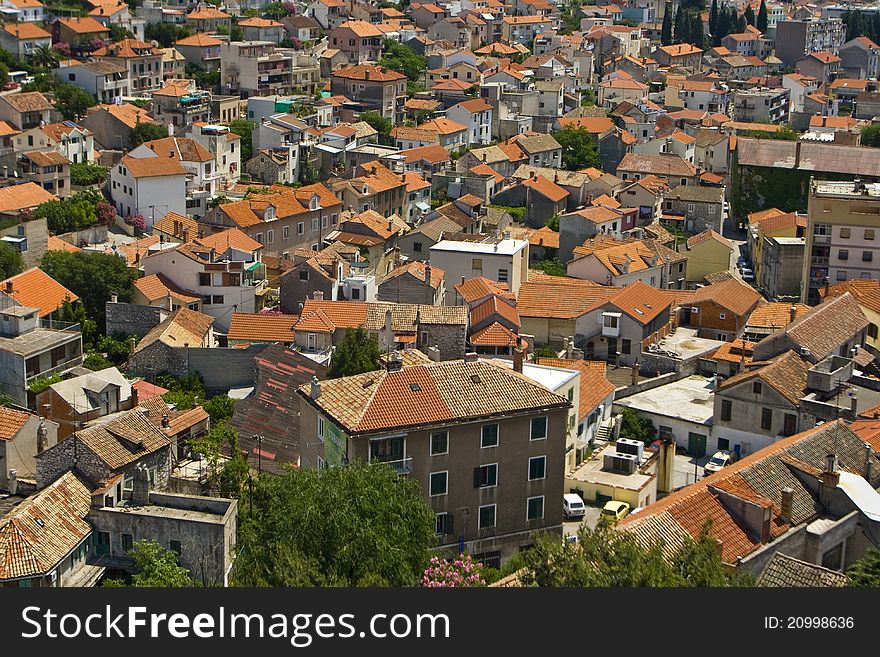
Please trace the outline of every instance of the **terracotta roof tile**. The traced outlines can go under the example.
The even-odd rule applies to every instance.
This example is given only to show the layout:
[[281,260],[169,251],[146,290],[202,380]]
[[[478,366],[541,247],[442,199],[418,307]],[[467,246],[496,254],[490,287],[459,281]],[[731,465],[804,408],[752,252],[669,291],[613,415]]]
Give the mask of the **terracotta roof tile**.
[[74,439],[91,451],[112,470],[116,470],[169,446],[170,440],[159,428],[144,416],[139,408],[125,413],[114,420],[81,430],[74,435]]
[[127,155],[122,158],[121,162],[131,173],[133,177],[138,178],[172,176],[185,176],[187,172],[178,159],[170,157],[135,157]]
[[82,251],[82,249],[65,241],[54,235],[48,236],[47,249],[49,251],[54,251],[77,252]]
[[202,346],[213,324],[213,317],[185,308],[180,308],[172,313],[162,322],[147,333],[136,346],[135,353],[144,349],[157,341],[173,347],[180,347],[188,344],[193,347]]
[[470,325],[475,326],[481,324],[487,319],[494,317],[499,317],[505,321],[509,328],[519,328],[521,325],[520,317],[515,307],[506,301],[497,296],[493,295],[481,303],[472,307],[470,311]]
[[801,317],[810,310],[810,306],[798,303],[775,302],[761,304],[754,309],[750,315],[747,322],[747,327],[752,328],[763,328],[776,330],[786,327],[791,321],[791,307],[795,308],[796,318]]
[[384,82],[401,80],[405,80],[406,76],[403,74],[383,66],[369,65],[359,65],[357,66],[344,67],[333,72],[331,76],[341,78],[375,82]]
[[225,253],[228,249],[233,249],[247,253],[251,253],[262,250],[264,248],[261,243],[253,239],[237,228],[232,228],[198,238],[194,241],[203,246],[213,249],[219,253]]
[[149,301],[153,301],[165,298],[167,296],[187,304],[196,302],[201,300],[201,296],[193,292],[180,287],[169,278],[162,273],[158,273],[137,279],[134,283],[135,288]]
[[521,317],[576,319],[595,307],[606,301],[617,292],[619,288],[601,286],[591,281],[559,277],[540,277],[530,270],[529,281],[521,285],[517,299],[517,310]]
[[[60,309],[66,299],[77,301],[79,297],[38,268],[32,268],[0,283],[0,291],[9,296],[22,306],[39,309],[39,316],[44,317]],[[6,286],[10,281],[13,286],[11,294],[6,291]]]
[[522,185],[539,193],[543,196],[554,202],[558,202],[568,197],[568,191],[544,177],[539,175],[533,178],[530,178],[522,182]]
[[505,347],[512,346],[516,347],[520,345],[521,341],[518,335],[505,326],[497,322],[493,322],[485,327],[471,334],[468,339],[468,343],[473,346],[496,346]]
[[798,405],[807,385],[807,372],[811,365],[793,351],[787,351],[768,363],[760,364],[754,361],[750,370],[735,375],[724,381],[716,390],[723,390],[757,378],[769,385],[792,404]]
[[25,424],[32,417],[30,413],[16,410],[4,406],[0,408],[0,440],[12,440]]
[[277,315],[256,313],[256,314],[233,313],[228,331],[228,340],[249,340],[257,342],[269,341],[291,343],[294,339],[294,326],[300,317],[296,315]]
[[[388,281],[404,275],[408,275],[423,283],[426,279],[427,267],[426,263],[416,261],[412,261],[401,266],[394,268],[383,280],[383,284]],[[445,272],[441,269],[437,267],[431,267],[430,286],[436,290],[443,281]]]
[[489,295],[497,295],[509,299],[516,299],[508,290],[507,283],[499,283],[490,279],[481,276],[465,280],[455,285],[455,289],[467,305],[473,303]]
[[696,292],[691,302],[696,305],[706,302],[713,302],[741,317],[747,316],[757,305],[763,301],[763,297],[753,288],[734,278],[722,282],[700,288]]

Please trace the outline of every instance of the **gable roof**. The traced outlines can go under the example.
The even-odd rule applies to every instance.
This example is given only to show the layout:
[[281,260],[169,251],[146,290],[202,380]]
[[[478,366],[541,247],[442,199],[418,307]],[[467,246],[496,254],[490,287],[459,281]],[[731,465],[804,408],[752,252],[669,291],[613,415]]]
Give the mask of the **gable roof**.
[[744,317],[758,304],[764,299],[755,289],[736,278],[731,279],[703,287],[698,289],[691,300],[694,305],[704,302],[713,302],[739,316]]
[[406,367],[397,372],[379,371],[320,382],[321,390],[317,399],[311,399],[308,384],[299,388],[301,397],[331,417],[349,434],[368,434],[397,428],[444,424],[455,421],[472,420],[569,407],[567,400],[505,367],[487,362],[444,361],[435,363]]
[[672,304],[672,298],[659,289],[646,284],[639,280],[618,291],[607,301],[641,324],[646,325],[664,312],[668,313],[669,309]]
[[227,339],[239,341],[251,340],[259,342],[271,341],[276,342],[292,342],[294,338],[294,327],[300,316],[287,314],[241,313],[232,313]]
[[851,294],[857,299],[858,303],[876,312],[880,313],[880,280],[876,279],[852,279],[831,285],[826,288],[819,288],[819,295],[826,301],[835,297],[840,296],[847,292]]
[[91,526],[85,519],[91,504],[91,489],[72,472],[66,472],[55,481],[14,508],[0,520],[0,580],[35,577],[49,573],[92,532]]
[[563,200],[569,196],[568,191],[541,175],[537,175],[522,181],[522,185],[538,193],[554,202],[558,202]]
[[768,362],[760,363],[753,361],[751,369],[737,374],[723,381],[716,390],[721,391],[748,381],[758,378],[769,385],[793,405],[797,406],[806,389],[808,378],[808,370],[812,365],[793,351],[789,350]]
[[539,276],[533,271],[529,271],[529,281],[521,284],[517,299],[517,310],[521,317],[568,319],[576,319],[615,294],[619,288],[598,285],[592,281],[552,276]]
[[116,470],[136,461],[169,445],[170,441],[169,437],[143,414],[141,408],[127,412],[108,422],[99,424],[76,432],[73,437],[79,443],[85,446],[112,470]]
[[251,253],[262,250],[265,247],[259,242],[250,237],[239,229],[235,227],[223,230],[204,237],[200,237],[193,241],[204,246],[212,249],[219,253],[224,253],[229,249],[233,249],[247,253]]
[[187,172],[178,159],[171,157],[134,157],[130,155],[125,155],[120,161],[124,165],[134,178],[143,178],[173,176],[186,176]]
[[470,304],[489,295],[496,295],[509,300],[515,300],[514,295],[508,291],[508,287],[506,283],[500,283],[484,277],[479,276],[462,281],[454,286],[455,289],[462,298],[466,304]]
[[[395,268],[383,279],[382,284],[388,281],[399,277],[405,275],[411,276],[420,282],[425,283],[428,267],[425,263],[418,261],[412,261]],[[443,280],[445,271],[437,267],[430,267],[430,280],[428,283],[432,289],[437,289]]]
[[134,283],[135,288],[149,301],[153,301],[165,298],[167,296],[187,304],[196,302],[201,300],[201,296],[189,290],[184,289],[162,273],[158,273],[138,278]]
[[579,406],[578,417],[582,418],[588,415],[615,390],[615,385],[606,378],[606,363],[602,361],[594,361],[578,359],[566,359],[541,357],[537,360],[537,364],[547,366],[578,370],[580,374],[579,397]]
[[777,551],[771,558],[758,578],[756,583],[757,587],[796,587],[800,588],[831,587],[847,587],[848,579],[844,573],[826,568],[819,565],[800,560]]
[[676,154],[663,154],[655,155],[636,153],[627,153],[618,166],[618,170],[629,171],[655,175],[662,177],[691,177],[696,175],[696,169],[693,164],[686,161]]
[[205,314],[182,307],[172,313],[162,322],[148,332],[135,348],[134,353],[138,352],[158,341],[172,347],[179,347],[187,345],[200,346],[211,328],[214,318]]
[[32,416],[30,413],[16,410],[5,406],[0,406],[0,441],[5,441],[13,439]]
[[735,244],[712,229],[709,229],[698,234],[694,235],[687,240],[687,246],[691,248],[706,241],[711,239],[716,241],[731,249],[735,248]]
[[[35,267],[7,279],[0,284],[0,291],[10,297],[18,304],[26,307],[38,309],[41,318],[46,316],[60,309],[67,298],[72,302],[76,301],[80,298],[40,269]],[[11,282],[13,287],[11,293],[6,291],[6,286]]]
[[786,326],[792,321],[791,316],[791,308],[795,308],[795,317],[798,318],[806,314],[811,308],[805,304],[781,302],[768,302],[757,306],[749,316],[746,326],[750,328],[767,328],[775,330],[780,329]]

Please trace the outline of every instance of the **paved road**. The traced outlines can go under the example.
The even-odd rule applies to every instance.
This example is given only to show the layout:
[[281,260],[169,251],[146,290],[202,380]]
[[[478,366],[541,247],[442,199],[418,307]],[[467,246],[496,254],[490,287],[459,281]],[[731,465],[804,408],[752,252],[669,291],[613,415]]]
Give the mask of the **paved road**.
[[596,507],[587,506],[584,518],[580,521],[564,522],[564,531],[565,535],[576,535],[581,526],[584,525],[592,529],[598,524],[600,513],[600,509]]
[[675,475],[674,486],[677,489],[690,485],[703,478],[705,474],[703,467],[711,456],[711,453],[697,460],[690,456],[678,453],[675,457]]

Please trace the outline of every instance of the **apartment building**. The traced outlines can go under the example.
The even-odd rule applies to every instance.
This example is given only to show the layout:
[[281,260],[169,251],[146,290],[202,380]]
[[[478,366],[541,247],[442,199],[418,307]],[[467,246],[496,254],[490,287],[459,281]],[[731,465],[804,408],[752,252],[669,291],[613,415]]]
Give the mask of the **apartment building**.
[[437,534],[441,547],[456,547],[463,540],[467,551],[485,563],[497,565],[533,542],[534,531],[560,533],[569,401],[507,368],[471,357],[460,360],[405,367],[393,359],[386,370],[300,386],[300,436],[315,436],[314,440],[302,439],[301,467],[326,467],[356,460],[384,462],[419,483],[424,497],[435,512]]
[[796,61],[813,52],[826,51],[837,54],[840,48],[844,44],[846,35],[846,26],[841,19],[834,19],[830,18],[821,20],[785,20],[777,22],[775,38],[776,46],[775,54],[786,66],[794,66]]
[[733,117],[735,121],[746,123],[770,123],[779,124],[788,122],[790,107],[790,90],[783,87],[778,88],[752,88],[735,90],[732,95],[733,103]]
[[112,62],[125,65],[128,70],[132,94],[157,91],[163,85],[163,51],[148,43],[130,38],[106,46],[94,51],[91,56],[96,60]]
[[238,94],[243,98],[281,94],[289,94],[295,91],[314,93],[320,79],[320,66],[311,57],[276,48],[276,44],[269,41],[246,41],[242,42],[225,42],[220,45],[220,57],[221,91],[227,94]]
[[801,291],[801,301],[814,304],[819,301],[819,289],[826,285],[857,278],[868,279],[880,279],[880,250],[877,246],[880,229],[877,224],[877,215],[880,210],[880,183],[864,183],[860,181],[829,181],[813,180],[809,192],[803,279],[804,285]]
[[[507,238],[486,243],[446,240],[440,241],[430,247],[430,263],[432,267],[439,268],[445,272],[448,280],[455,281],[481,276],[500,283],[506,283],[513,294],[517,293],[521,285],[528,280],[529,245],[528,241]],[[447,290],[447,304],[452,302],[454,290]]]
[[405,104],[407,97],[407,80],[405,75],[385,67],[370,65],[359,65],[338,69],[331,74],[331,94],[336,95],[343,95],[359,104],[363,111],[375,111],[394,123],[401,123],[405,115]]

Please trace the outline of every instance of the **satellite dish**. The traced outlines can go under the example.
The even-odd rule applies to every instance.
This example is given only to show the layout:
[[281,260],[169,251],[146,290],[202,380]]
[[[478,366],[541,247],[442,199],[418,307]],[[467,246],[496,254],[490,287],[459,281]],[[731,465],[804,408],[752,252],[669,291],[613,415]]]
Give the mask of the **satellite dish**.
[[159,44],[157,40],[153,40],[150,42],[152,47],[157,48],[159,47]]

